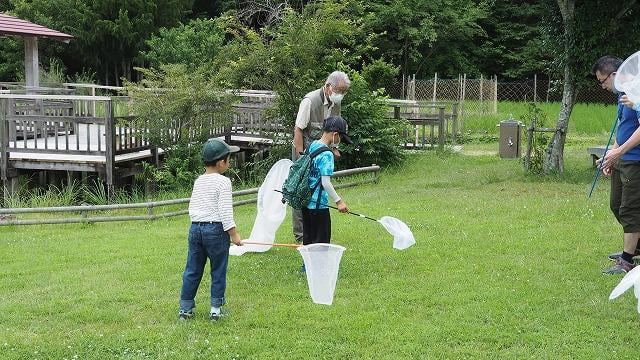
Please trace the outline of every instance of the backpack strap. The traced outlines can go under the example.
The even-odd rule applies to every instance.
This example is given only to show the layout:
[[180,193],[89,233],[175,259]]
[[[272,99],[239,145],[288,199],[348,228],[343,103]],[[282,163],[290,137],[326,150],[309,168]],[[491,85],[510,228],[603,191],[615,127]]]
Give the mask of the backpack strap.
[[[309,155],[311,159],[315,158],[315,157],[323,152],[327,151],[331,151],[332,150],[328,147],[324,145],[310,153]],[[307,149],[307,153],[308,151],[310,149]]]
[[[317,199],[315,202],[316,206],[316,209],[318,209],[320,205],[322,191],[324,191],[323,187],[322,186],[322,182],[321,175],[313,191],[315,192],[316,189],[319,188]],[[317,156],[322,153],[326,151],[330,151],[332,150],[328,147],[323,145],[324,146],[322,146],[311,153],[309,155],[312,160]],[[313,167],[313,162],[312,165]]]

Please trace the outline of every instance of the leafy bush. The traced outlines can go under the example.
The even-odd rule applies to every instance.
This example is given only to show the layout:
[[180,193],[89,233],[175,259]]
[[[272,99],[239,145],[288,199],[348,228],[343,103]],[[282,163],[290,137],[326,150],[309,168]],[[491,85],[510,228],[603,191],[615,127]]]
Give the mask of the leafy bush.
[[384,102],[385,98],[375,91],[369,91],[370,86],[357,71],[350,71],[351,86],[348,94],[343,101],[343,107],[342,114],[349,124],[349,135],[356,144],[351,146],[339,145],[343,154],[340,161],[342,167],[368,166],[372,164],[385,165],[397,165],[405,159],[405,153],[401,146],[402,141],[401,134],[403,130],[408,129],[408,124],[406,120],[389,118],[388,107]]
[[393,84],[395,80],[398,76],[400,71],[399,67],[390,64],[381,59],[376,59],[370,64],[365,64],[362,69],[362,75],[369,85],[370,90],[376,90],[384,88],[390,84]]
[[202,143],[213,135],[224,132],[221,129],[232,121],[232,110],[231,105],[234,97],[220,89],[211,82],[209,74],[203,69],[192,70],[183,65],[161,65],[159,70],[151,69],[139,69],[144,75],[144,79],[138,83],[125,82],[127,92],[132,101],[128,103],[130,111],[135,117],[133,121],[135,126],[148,128],[151,143],[168,151],[176,144],[181,145],[186,145],[190,143]]
[[[525,156],[523,160],[523,164],[526,172],[533,174],[543,174],[544,170],[544,158],[547,145],[549,141],[549,134],[542,132],[534,132],[530,144],[527,144],[528,148],[531,149],[531,153],[529,157]],[[544,127],[548,121],[546,113],[535,103],[528,103],[528,113],[525,117],[525,124],[527,129]]]
[[159,168],[147,163],[144,164],[144,172],[138,176],[138,179],[144,181],[153,181],[157,187],[157,190],[164,192],[179,189],[185,190],[191,188],[195,180],[203,171],[203,164],[201,158],[201,144],[179,144],[169,149],[165,156],[165,160]]
[[[216,66],[220,67],[217,83],[228,87],[243,88],[268,88],[276,91],[278,96],[274,110],[268,115],[280,121],[289,129],[293,127],[299,104],[306,93],[322,86],[328,74],[337,69],[349,72],[353,83],[343,103],[343,115],[350,125],[350,132],[359,144],[358,151],[355,147],[343,146],[345,155],[340,166],[369,165],[373,163],[384,165],[397,163],[403,159],[399,136],[405,123],[401,121],[388,119],[386,106],[380,93],[369,90],[380,86],[380,82],[369,84],[362,76],[352,69],[361,64],[370,39],[362,33],[361,23],[346,14],[357,10],[348,3],[319,2],[308,4],[302,13],[288,11],[277,26],[265,30],[263,38],[256,37],[254,32],[243,28],[229,18],[227,24],[237,35],[235,39],[227,44],[216,60]],[[368,76],[373,80],[383,81],[397,73],[397,69],[380,60],[366,67]]]
[[210,19],[195,19],[186,24],[182,24],[173,28],[164,28],[160,29],[159,34],[153,36],[145,42],[150,49],[143,53],[143,57],[150,62],[151,66],[156,68],[162,65],[171,64],[182,64],[186,66],[190,69],[195,69],[203,65],[212,61],[218,53],[223,44],[225,36],[223,29],[221,29],[216,20]]

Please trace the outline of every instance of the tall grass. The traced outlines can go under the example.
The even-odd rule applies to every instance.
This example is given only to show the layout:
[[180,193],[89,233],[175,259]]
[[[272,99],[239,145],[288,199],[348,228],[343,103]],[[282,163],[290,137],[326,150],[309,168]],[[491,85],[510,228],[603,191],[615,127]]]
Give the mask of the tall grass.
[[[615,119],[616,113],[616,105],[589,104],[579,103],[574,106],[569,123],[569,132],[581,135],[599,135],[608,133]],[[496,125],[501,121],[511,118],[518,120],[523,120],[526,116],[528,103],[524,102],[498,102],[498,114],[493,114],[479,115],[475,114],[465,115],[464,120],[464,126],[465,132],[476,133],[498,134],[498,129]],[[545,126],[549,127],[555,127],[561,104],[558,102],[547,103],[541,102],[537,104],[542,110],[546,118]]]
[[[50,185],[46,188],[34,186],[28,178],[22,178],[15,192],[7,194],[7,199],[6,206],[10,208],[56,207],[86,204],[95,205],[104,205],[109,203],[105,186],[100,181],[94,181],[88,184],[82,184],[75,182],[62,186]],[[131,203],[148,201],[144,193],[141,189],[135,188],[128,191],[121,189],[117,189],[114,193],[113,202],[118,203]],[[183,195],[182,197],[188,197],[189,195],[184,196],[184,191],[175,191],[159,197],[163,199],[174,198],[175,194]]]

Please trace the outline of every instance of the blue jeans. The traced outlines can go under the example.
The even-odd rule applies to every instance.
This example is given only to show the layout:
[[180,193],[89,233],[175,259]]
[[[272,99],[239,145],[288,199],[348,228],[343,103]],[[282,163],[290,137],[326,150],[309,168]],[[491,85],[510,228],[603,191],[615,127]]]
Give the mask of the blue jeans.
[[211,307],[219,307],[225,304],[224,296],[226,285],[226,276],[228,261],[230,241],[230,237],[228,233],[224,231],[221,223],[194,223],[190,226],[188,241],[188,252],[186,266],[183,275],[183,282],[180,299],[180,310],[189,310],[195,307],[195,297],[202,278],[207,259],[207,257],[210,261],[211,275]]

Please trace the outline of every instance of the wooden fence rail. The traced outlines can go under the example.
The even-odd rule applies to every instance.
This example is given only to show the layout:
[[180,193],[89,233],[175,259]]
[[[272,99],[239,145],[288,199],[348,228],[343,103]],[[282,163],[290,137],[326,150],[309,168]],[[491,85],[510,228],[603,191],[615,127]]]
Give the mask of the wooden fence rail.
[[[4,220],[0,221],[0,226],[25,225],[62,224],[126,221],[152,220],[188,214],[188,210],[181,210],[156,214],[152,213],[154,208],[165,206],[185,204],[189,203],[189,198],[177,199],[131,204],[94,205],[39,208],[0,208],[0,215],[10,215],[12,216],[24,214],[51,213],[80,213],[82,217],[17,220]],[[335,188],[345,188],[378,181],[377,180],[380,167],[376,165],[372,166],[336,171],[332,177],[343,177],[361,174],[373,174],[372,177],[348,183],[338,184]],[[143,215],[88,217],[89,212],[116,210],[139,209],[142,208],[147,209],[147,214]],[[233,192],[233,196],[236,197],[258,193],[258,188],[252,188]],[[238,206],[253,203],[258,199],[249,199],[234,201],[233,206]]]

